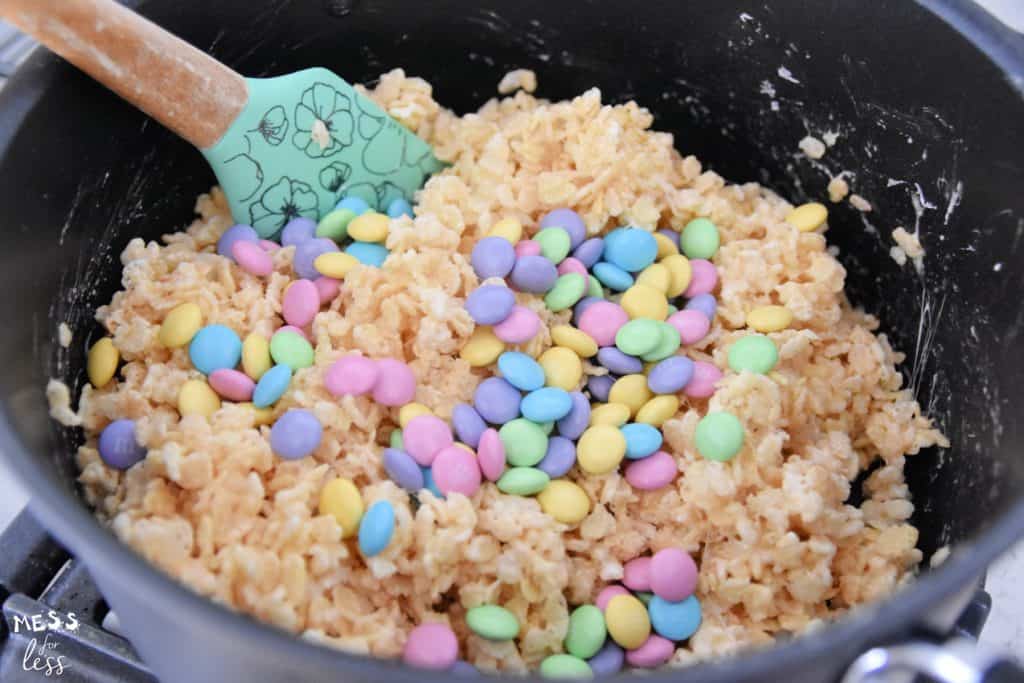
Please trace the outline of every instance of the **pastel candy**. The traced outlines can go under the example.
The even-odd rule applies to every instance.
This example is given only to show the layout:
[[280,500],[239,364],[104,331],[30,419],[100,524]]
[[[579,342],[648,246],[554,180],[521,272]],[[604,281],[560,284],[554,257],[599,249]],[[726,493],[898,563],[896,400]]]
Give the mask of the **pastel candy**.
[[[514,291],[502,285],[487,284],[475,289],[466,299],[465,308],[476,323],[482,325],[494,325],[507,319],[516,303]],[[504,243],[508,246],[507,242],[501,238],[492,238]]]
[[675,479],[678,471],[676,463],[672,456],[664,451],[658,451],[648,457],[631,462],[625,469],[625,477],[628,483],[636,489],[645,490],[655,490],[668,485]]
[[567,256],[571,249],[571,239],[567,231],[559,227],[549,227],[540,230],[534,235],[533,240],[540,244],[542,255],[553,263],[558,264],[562,262]]
[[454,444],[450,427],[445,421],[433,415],[425,414],[412,418],[403,429],[403,442],[406,452],[419,464],[425,466],[431,465],[434,459],[441,450]]
[[474,394],[474,407],[483,419],[492,424],[503,424],[519,417],[521,397],[520,392],[506,380],[498,377],[490,377],[479,384]]
[[605,237],[604,259],[625,271],[632,273],[639,272],[654,262],[658,250],[657,243],[650,232],[639,228],[629,227],[614,230]]
[[293,270],[299,278],[313,280],[321,275],[314,265],[316,258],[325,253],[340,251],[337,246],[331,239],[323,238],[312,238],[299,243],[296,247],[293,259]]
[[592,304],[581,314],[578,327],[594,339],[597,344],[602,347],[614,345],[616,334],[629,320],[628,314],[617,304],[607,301],[597,301]]
[[529,393],[522,399],[520,409],[522,415],[533,422],[540,423],[559,420],[567,415],[572,408],[572,399],[568,392],[556,387],[543,387]]
[[610,372],[621,375],[640,373],[643,369],[643,363],[636,357],[625,353],[613,346],[606,346],[598,351],[597,358],[600,364],[607,368]]
[[355,355],[341,357],[329,367],[324,376],[324,384],[328,391],[336,397],[351,395],[357,396],[365,394],[371,391],[377,382],[379,375],[379,370],[376,362],[366,357]]
[[253,405],[257,408],[265,408],[277,402],[289,385],[293,370],[287,365],[279,363],[263,373],[254,388],[252,396]]
[[541,252],[540,244],[532,240],[521,240],[515,244],[514,251],[518,259],[526,256],[539,256]]
[[693,298],[700,294],[704,294],[711,293],[717,285],[718,279],[717,269],[711,262],[703,259],[690,259],[690,265],[692,274],[689,284],[683,293],[686,298]]
[[605,260],[594,265],[591,270],[593,274],[601,284],[615,291],[623,291],[629,288],[634,282],[634,278],[625,270]]
[[589,277],[589,273],[585,265],[574,257],[568,257],[561,262],[557,267],[557,271],[559,275],[574,273],[578,274],[585,278]]
[[675,313],[668,318],[667,322],[679,332],[681,343],[685,345],[696,344],[706,336],[710,329],[710,319],[697,309],[686,309]]
[[489,427],[481,434],[477,454],[477,458],[481,472],[488,480],[493,482],[500,479],[505,470],[506,460],[504,446],[497,431]]
[[620,595],[630,595],[629,591],[621,585],[614,584],[606,587],[600,591],[594,603],[603,611],[606,608],[609,601],[614,597]]
[[413,210],[411,205],[405,198],[396,198],[390,202],[386,208],[386,214],[392,218],[397,218],[403,216],[413,217]]
[[594,266],[602,257],[604,248],[604,239],[597,237],[588,239],[578,246],[573,253],[573,257],[580,261],[585,267],[590,268]]
[[607,402],[611,389],[615,381],[613,377],[606,375],[601,376],[595,376],[590,378],[587,383],[587,388],[594,400],[600,402]]
[[319,311],[320,303],[319,292],[311,279],[300,279],[292,283],[285,292],[282,303],[282,315],[288,324],[301,328],[310,324]]
[[715,297],[708,293],[703,293],[697,295],[689,300],[685,306],[685,310],[697,310],[703,313],[709,320],[714,318],[717,310],[717,303]]
[[387,248],[380,244],[365,242],[354,242],[346,247],[345,253],[352,255],[362,264],[379,268],[381,268],[390,252]]
[[651,600],[648,606],[652,627],[659,636],[675,641],[681,641],[690,638],[698,629],[701,623],[701,608],[698,599],[692,595],[681,601],[675,602],[669,602],[656,595]]
[[620,429],[626,440],[626,457],[633,460],[644,458],[654,453],[661,447],[663,440],[662,432],[651,425],[640,423],[624,424]]
[[598,653],[587,661],[595,677],[596,676],[607,676],[612,675],[621,671],[625,658],[625,652],[618,645],[611,641],[607,641]]
[[544,472],[552,479],[564,476],[570,471],[576,460],[575,444],[567,438],[560,436],[549,437],[546,455],[535,467]]
[[313,220],[301,216],[292,219],[286,224],[282,231],[280,239],[282,247],[296,246],[314,237],[317,225]]
[[524,353],[513,351],[508,351],[501,354],[498,359],[498,368],[504,378],[515,387],[523,391],[533,391],[542,387],[545,380],[544,370],[536,360]]
[[511,344],[520,344],[529,341],[539,332],[541,322],[537,314],[530,309],[520,305],[516,305],[505,319],[493,327],[493,332],[501,341]]
[[567,208],[558,208],[549,212],[542,217],[539,223],[539,228],[543,229],[551,227],[559,227],[565,230],[569,235],[572,248],[575,248],[582,243],[586,236],[587,230],[582,218],[574,210]]
[[416,492],[423,488],[424,480],[420,467],[410,455],[404,451],[397,448],[386,448],[382,454],[383,466],[389,477],[400,487],[411,492]]
[[453,408],[451,421],[455,433],[460,441],[474,448],[478,447],[481,436],[488,427],[483,419],[473,407],[464,403],[460,403]]
[[474,453],[457,446],[452,445],[442,449],[433,459],[431,470],[434,481],[438,489],[445,495],[453,493],[460,493],[468,497],[473,496],[479,489],[481,482],[481,471]]
[[552,288],[558,276],[556,266],[550,260],[539,255],[534,256],[526,255],[518,258],[511,272],[510,281],[515,288],[523,292],[539,294],[545,293]]
[[579,327],[579,320],[583,313],[593,304],[602,300],[601,298],[592,296],[586,296],[574,305],[572,322],[574,326]]
[[372,208],[368,202],[360,196],[352,195],[344,198],[336,204],[335,209],[348,209],[358,216],[368,211]]
[[651,559],[650,570],[650,586],[655,595],[669,602],[678,602],[684,600],[695,592],[698,579],[698,569],[695,562],[689,554],[679,548],[666,548],[655,553]]
[[322,306],[327,305],[337,297],[340,292],[340,281],[336,279],[324,276],[320,276],[313,281],[318,293],[320,304]]
[[516,255],[513,246],[506,240],[500,237],[486,237],[477,242],[471,253],[471,263],[476,274],[481,280],[494,277],[503,278],[509,274],[516,262]]
[[289,409],[272,426],[270,436],[270,443],[272,451],[282,458],[290,460],[300,459],[311,454],[320,443],[322,435],[322,428],[318,419],[310,412],[304,409]]
[[242,341],[233,330],[223,325],[216,324],[206,326],[200,329],[192,339],[189,345],[189,356],[192,363],[201,373],[208,375],[216,370],[224,368],[232,369],[236,367],[241,359]]
[[635,649],[626,651],[626,661],[633,666],[643,668],[654,668],[660,666],[668,661],[674,652],[675,646],[670,640],[655,634],[651,634],[642,645]]
[[591,410],[590,404],[583,392],[575,391],[570,393],[572,407],[567,415],[556,422],[559,434],[567,439],[576,440],[589,425]]
[[249,401],[252,397],[255,385],[254,381],[244,373],[237,370],[224,368],[213,372],[208,377],[209,385],[222,397],[232,401],[239,402]]
[[705,398],[709,397],[714,393],[715,385],[723,376],[721,371],[715,365],[702,361],[695,361],[694,366],[693,375],[689,383],[685,386],[684,391],[685,395],[692,398]]
[[695,363],[685,356],[673,356],[657,363],[649,372],[647,376],[648,387],[654,394],[672,394],[680,391],[692,380],[694,373]]
[[377,360],[378,379],[373,388],[373,398],[376,402],[386,406],[401,406],[412,401],[416,392],[416,379],[411,369],[403,362],[389,358]]
[[255,276],[264,277],[273,272],[273,257],[257,243],[244,240],[237,240],[231,248],[231,254],[238,265],[245,271]]
[[137,442],[135,431],[135,421],[128,419],[118,419],[107,425],[101,433],[98,442],[98,450],[101,457],[106,464],[114,469],[125,470],[145,458],[147,450]]
[[622,583],[631,590],[636,591],[646,591],[650,590],[650,571],[651,557],[639,557],[625,563],[623,570],[623,574]]
[[394,531],[395,521],[394,507],[388,500],[381,500],[374,503],[367,509],[360,522],[358,534],[358,544],[363,556],[370,557],[376,556],[385,549],[390,542]]
[[260,237],[256,231],[250,226],[242,224],[236,224],[224,232],[218,240],[216,250],[218,254],[230,259],[234,258],[232,250],[235,243],[239,241],[247,241],[255,244],[259,241]]

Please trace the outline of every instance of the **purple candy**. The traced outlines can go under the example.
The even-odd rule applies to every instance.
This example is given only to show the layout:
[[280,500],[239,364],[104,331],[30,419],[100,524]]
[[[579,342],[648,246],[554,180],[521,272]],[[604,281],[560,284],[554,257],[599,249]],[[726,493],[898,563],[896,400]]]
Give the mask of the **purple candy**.
[[611,372],[619,375],[623,375],[639,373],[643,370],[643,364],[641,360],[625,353],[613,346],[601,348],[598,352],[597,357],[599,363],[605,367]]
[[477,412],[483,419],[492,424],[503,424],[517,418],[520,414],[521,394],[517,389],[503,378],[492,377],[485,380],[478,385],[474,395],[474,406]]
[[[502,285],[487,284],[480,287],[471,292],[465,301],[465,307],[475,322],[481,325],[496,325],[508,317],[516,303],[515,294],[511,289]],[[504,239],[496,238],[504,242],[508,244]]]
[[511,272],[510,282],[515,288],[523,292],[538,294],[545,293],[553,287],[558,276],[557,269],[551,261],[542,256],[524,256],[517,260]]
[[146,449],[137,442],[135,435],[135,424],[133,420],[127,419],[119,419],[110,423],[102,432],[98,441],[99,454],[106,464],[113,468],[124,471],[146,457]]
[[570,235],[570,247],[574,248],[581,244],[586,238],[586,227],[581,217],[573,210],[566,208],[561,208],[550,211],[542,218],[539,224],[539,230],[549,227],[561,227]]
[[708,318],[713,320],[717,309],[717,303],[714,296],[707,293],[703,293],[695,296],[687,302],[685,309],[698,310],[703,313]]
[[383,453],[383,466],[389,477],[400,487],[411,492],[416,492],[424,488],[424,477],[421,468],[409,454],[402,450],[391,448],[386,448]]
[[510,242],[500,237],[484,237],[474,247],[471,254],[471,262],[475,272],[481,280],[493,277],[503,278],[511,272],[516,261],[516,257],[514,249]]
[[544,457],[535,467],[547,473],[552,479],[563,476],[572,468],[576,460],[576,450],[573,442],[562,436],[549,437],[547,450]]
[[478,412],[469,404],[459,403],[453,409],[451,419],[455,432],[459,440],[475,449],[478,447],[481,435],[488,427]]
[[258,234],[252,227],[242,224],[236,224],[224,232],[218,240],[216,248],[218,254],[234,261],[231,250],[236,241],[247,241],[255,243],[259,242],[260,238]]
[[602,376],[595,376],[590,378],[587,383],[587,388],[590,392],[591,396],[595,401],[602,402],[607,402],[610,390],[614,382],[613,378],[607,375]]
[[589,425],[591,410],[590,402],[582,392],[577,391],[569,393],[572,400],[572,408],[569,414],[556,422],[559,435],[574,441],[578,439]]
[[332,240],[326,238],[312,238],[301,243],[296,248],[293,260],[293,268],[299,278],[313,280],[321,276],[315,268],[313,264],[316,258],[324,253],[340,251],[337,246]]
[[604,242],[602,238],[596,237],[585,241],[576,248],[572,255],[577,259],[582,262],[585,267],[589,269],[600,260],[603,253],[604,246]]
[[575,305],[572,319],[573,325],[578,327],[579,319],[588,307],[597,302],[602,300],[601,298],[588,296],[583,298]]
[[684,356],[672,356],[656,364],[650,371],[647,379],[648,387],[651,391],[657,394],[670,394],[679,392],[689,383],[693,376],[695,365],[690,359]]
[[477,668],[471,664],[463,660],[457,660],[448,671],[457,676],[479,677],[481,674]]
[[656,232],[670,239],[674,244],[678,249],[680,245],[680,233],[670,229],[660,229]]
[[624,663],[625,655],[624,651],[616,644],[609,639],[604,646],[591,658],[587,661],[592,671],[595,676],[605,676],[612,675],[619,672],[622,668]]
[[289,460],[299,459],[310,455],[320,443],[322,434],[322,428],[318,419],[310,412],[304,409],[288,409],[274,424],[271,429],[270,440],[272,451],[280,457]]
[[280,240],[282,246],[296,246],[314,237],[316,232],[317,224],[312,220],[301,216],[292,219],[286,224],[281,233]]

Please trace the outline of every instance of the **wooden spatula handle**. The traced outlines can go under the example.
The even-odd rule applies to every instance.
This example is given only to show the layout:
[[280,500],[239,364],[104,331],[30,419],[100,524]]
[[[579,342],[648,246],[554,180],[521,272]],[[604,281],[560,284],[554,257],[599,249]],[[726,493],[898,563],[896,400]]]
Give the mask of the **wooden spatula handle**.
[[197,147],[205,149],[218,141],[245,106],[248,96],[246,82],[241,76],[208,55],[112,0],[0,0],[0,15],[54,51]]

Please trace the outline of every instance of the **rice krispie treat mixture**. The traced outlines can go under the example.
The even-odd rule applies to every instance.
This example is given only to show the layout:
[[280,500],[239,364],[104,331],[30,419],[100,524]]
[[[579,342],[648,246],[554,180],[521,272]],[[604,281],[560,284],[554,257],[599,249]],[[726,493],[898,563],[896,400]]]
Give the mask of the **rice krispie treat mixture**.
[[[280,398],[265,410],[211,395],[187,348],[159,338],[169,312],[185,304],[197,304],[204,325],[223,325],[243,339],[254,333],[268,340],[282,327],[286,288],[299,277],[293,269],[294,245],[273,249],[270,273],[256,276],[216,251],[217,242],[233,223],[219,188],[197,199],[195,222],[158,243],[134,239],[123,252],[123,290],[96,313],[122,366],[113,381],[83,389],[76,414],[68,411],[66,388],[50,383],[55,416],[83,426],[87,440],[77,453],[85,495],[118,537],[164,571],[205,596],[306,638],[352,651],[422,663],[407,641],[415,628],[437,623],[454,633],[458,658],[484,670],[532,671],[553,654],[592,649],[578,633],[567,642],[573,610],[596,602],[608,615],[609,644],[634,638],[614,626],[609,600],[654,602],[646,557],[682,549],[696,565],[697,631],[629,661],[636,666],[687,664],[806,631],[854,606],[884,597],[913,575],[921,559],[904,472],[904,457],[946,440],[922,412],[895,367],[904,357],[891,348],[874,317],[851,307],[843,293],[845,270],[826,249],[825,225],[758,184],[734,185],[676,151],[673,135],[651,131],[652,115],[638,104],[603,105],[597,89],[554,104],[521,91],[460,118],[434,101],[429,84],[397,70],[385,75],[369,94],[383,109],[430,143],[449,168],[431,178],[416,197],[415,214],[388,218],[383,264],[352,266],[304,331],[314,351],[311,366],[297,368]],[[675,391],[670,413],[657,419],[671,476],[656,489],[631,485],[624,469],[584,465],[583,457],[561,478],[585,492],[582,518],[559,522],[532,493],[506,493],[485,474],[468,498],[454,485],[441,497],[435,482],[410,495],[381,459],[402,419],[428,412],[449,422],[458,404],[473,405],[479,383],[498,374],[493,359],[465,349],[485,331],[467,308],[467,297],[483,285],[469,256],[484,237],[520,224],[528,241],[550,210],[574,209],[593,238],[622,226],[679,232],[699,217],[712,221],[721,243],[711,260],[717,273],[709,330],[679,352],[714,374],[714,393]],[[405,362],[415,378],[415,409],[406,414],[368,393],[331,391],[324,376],[339,360],[355,356]],[[519,289],[514,302],[541,321],[536,334],[521,344],[497,343],[535,359],[554,345],[551,329],[574,325],[574,312]],[[386,500],[393,522],[383,546],[367,551],[381,527],[354,535],[347,488],[326,515],[322,499],[328,482],[349,479],[361,500],[359,515]],[[282,458],[270,434],[287,412],[308,410],[323,431],[308,457]],[[118,470],[99,456],[98,436],[113,420],[132,420],[141,461]],[[778,354],[766,371],[736,370],[731,348],[760,328]],[[739,450],[724,457],[718,431],[701,441],[698,426],[711,413],[733,415],[741,426]],[[583,375],[571,389],[592,400],[609,367],[581,350]],[[878,460],[857,507],[847,503],[855,477]],[[559,659],[548,670],[580,673]],[[510,613],[519,630],[503,635]],[[597,597],[625,579],[627,589]],[[495,613],[470,612],[481,606],[501,606]]]

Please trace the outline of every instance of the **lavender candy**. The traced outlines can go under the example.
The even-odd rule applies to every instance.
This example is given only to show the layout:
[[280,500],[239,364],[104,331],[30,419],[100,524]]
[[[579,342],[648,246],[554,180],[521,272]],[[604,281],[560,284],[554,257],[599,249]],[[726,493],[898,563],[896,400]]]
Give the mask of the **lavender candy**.
[[577,391],[569,393],[572,400],[572,408],[569,414],[556,422],[559,435],[574,441],[579,438],[589,425],[591,410],[590,402],[582,392]]
[[[506,286],[489,284],[479,287],[469,294],[465,303],[465,308],[476,323],[482,325],[494,325],[500,323],[508,317],[516,303],[515,295],[513,291]],[[497,238],[504,242],[509,243],[503,239]]]
[[517,389],[503,378],[492,377],[485,380],[479,384],[474,394],[474,408],[483,419],[492,424],[503,424],[519,417],[520,413],[521,394]]
[[678,249],[680,246],[680,233],[670,229],[664,228],[657,230],[657,233],[662,235],[666,237],[672,241]]
[[709,320],[713,320],[717,309],[717,302],[713,295],[707,293],[703,293],[695,296],[686,303],[685,309],[694,310],[698,310],[704,314]]
[[280,457],[289,460],[300,459],[311,454],[320,443],[322,435],[322,428],[318,419],[309,411],[302,409],[289,409],[274,424],[271,429],[270,440],[272,451]]
[[233,261],[232,250],[233,245],[238,241],[246,241],[257,243],[260,239],[258,233],[250,226],[242,224],[236,224],[224,232],[218,240],[216,248],[217,253]]
[[590,392],[591,396],[595,401],[602,402],[607,402],[610,391],[615,379],[607,375],[595,376],[590,378],[587,383],[587,388]]
[[421,468],[409,454],[402,450],[394,448],[386,448],[383,453],[383,466],[389,477],[400,487],[411,492],[416,492],[424,488],[424,477]]
[[542,218],[539,224],[539,230],[551,227],[560,227],[568,233],[570,238],[570,247],[575,248],[585,240],[586,236],[586,227],[581,217],[574,211],[568,208],[561,208],[550,211]]
[[301,216],[292,219],[285,225],[281,233],[280,240],[283,247],[296,246],[314,237],[317,227],[317,223],[310,219]]
[[546,455],[535,467],[547,473],[551,479],[563,476],[572,468],[576,461],[576,451],[575,444],[567,438],[560,436],[549,437]]
[[643,364],[641,360],[635,357],[625,353],[613,346],[600,348],[597,355],[598,362],[611,372],[620,375],[634,374],[642,372],[643,368]]
[[463,660],[457,660],[448,671],[457,676],[479,677],[481,674],[477,668],[471,664]]
[[511,272],[510,281],[515,288],[525,293],[543,294],[550,290],[554,285],[558,277],[557,269],[551,261],[542,256],[525,256],[518,258]]
[[471,263],[477,276],[482,280],[493,277],[503,278],[511,272],[516,261],[516,257],[514,249],[510,242],[500,237],[486,237],[477,242],[471,253]]
[[577,247],[572,255],[583,264],[588,269],[600,261],[604,250],[604,239],[596,237],[585,241]]
[[125,470],[145,458],[147,450],[137,442],[135,435],[135,424],[133,420],[127,419],[119,419],[110,423],[102,432],[98,441],[99,454],[106,464],[115,469]]
[[293,260],[293,269],[299,278],[313,280],[321,276],[313,265],[316,258],[325,253],[340,251],[337,246],[332,240],[325,238],[312,238],[301,243],[296,248]]
[[474,449],[478,447],[481,435],[488,427],[478,412],[469,404],[459,403],[453,409],[451,419],[454,430],[459,440]]
[[591,658],[587,661],[590,666],[591,670],[595,676],[605,676],[612,675],[619,672],[623,667],[625,657],[625,653],[619,646],[609,639],[603,647]]
[[647,380],[648,387],[654,394],[671,394],[679,392],[689,383],[693,376],[695,365],[690,359],[684,356],[672,356],[658,363],[650,370]]
[[572,322],[574,326],[578,327],[579,323],[579,319],[587,308],[598,301],[602,301],[603,300],[597,297],[588,296],[580,300],[575,306],[573,312]]

